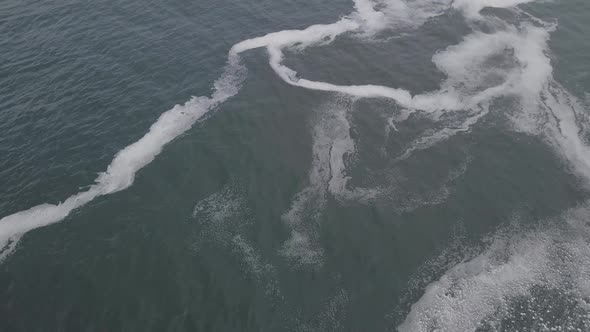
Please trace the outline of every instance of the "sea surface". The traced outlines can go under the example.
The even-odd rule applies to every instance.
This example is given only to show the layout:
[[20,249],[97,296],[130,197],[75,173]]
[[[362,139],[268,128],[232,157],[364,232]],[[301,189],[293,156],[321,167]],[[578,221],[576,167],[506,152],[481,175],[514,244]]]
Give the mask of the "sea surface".
[[0,331],[478,331],[590,331],[590,0],[179,0],[161,1],[5,0],[0,2]]

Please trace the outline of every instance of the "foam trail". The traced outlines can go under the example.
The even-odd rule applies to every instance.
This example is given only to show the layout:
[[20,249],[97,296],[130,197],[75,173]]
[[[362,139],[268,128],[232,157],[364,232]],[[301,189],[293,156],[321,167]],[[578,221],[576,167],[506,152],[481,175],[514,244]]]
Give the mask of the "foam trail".
[[549,113],[552,124],[547,130],[547,138],[558,154],[562,156],[565,160],[569,162],[576,174],[579,174],[585,181],[587,185],[590,185],[590,148],[579,135],[585,129],[578,125],[578,118],[584,117],[583,110],[577,100],[560,86],[556,82],[552,82],[546,89],[543,94],[544,100],[542,106],[545,112]]
[[74,210],[83,206],[98,197],[118,192],[127,188],[133,184],[137,172],[153,161],[156,156],[161,152],[164,146],[191,128],[194,123],[210,110],[237,93],[244,77],[243,68],[236,56],[230,56],[227,67],[222,75],[214,84],[214,91],[212,97],[195,97],[183,105],[178,105],[161,115],[159,119],[151,126],[149,131],[139,140],[118,152],[105,172],[100,174],[93,185],[86,191],[73,195],[59,205],[43,204],[5,217],[0,220],[0,260],[4,259],[14,250],[19,239],[23,234],[34,229],[56,223],[67,217]]
[[462,132],[469,132],[473,126],[482,118],[489,113],[489,106],[485,105],[482,110],[469,117],[456,127],[446,127],[440,130],[430,133],[427,135],[420,137],[410,144],[410,145],[400,156],[395,159],[395,162],[408,159],[414,152],[427,149],[441,142],[446,140],[455,135]]
[[528,3],[535,1],[536,0],[455,0],[453,3],[453,7],[457,9],[462,10],[467,18],[474,19],[478,19],[482,18],[480,13],[482,9],[487,7],[500,8],[507,8],[514,7],[521,4]]
[[327,183],[327,189],[329,193],[339,200],[354,200],[360,202],[365,203],[375,198],[379,190],[372,188],[348,188],[347,185],[351,177],[347,175],[346,168],[346,158],[353,156],[356,152],[356,147],[354,139],[350,136],[351,126],[348,117],[351,106],[340,109],[329,116],[326,116],[323,125],[330,133],[329,161],[330,177]]
[[[490,102],[495,98],[506,96],[520,99],[522,114],[539,113],[531,110],[538,107],[539,97],[551,79],[552,69],[548,58],[545,54],[547,47],[548,33],[546,29],[526,25],[521,29],[509,28],[491,33],[474,32],[466,37],[462,42],[436,54],[432,59],[438,69],[447,75],[447,79],[443,82],[440,91],[448,91],[453,94],[461,96],[462,102],[457,105],[457,109],[462,109],[472,114],[458,126],[444,128],[422,137],[413,142],[395,161],[407,159],[414,151],[428,148],[460,132],[466,132],[482,118],[489,113]],[[452,115],[448,106],[442,111],[431,110],[431,115],[435,117]],[[490,58],[500,62],[499,66],[489,65]],[[524,121],[520,121],[519,127],[523,127]]]
[[412,97],[410,92],[406,90],[374,85],[358,85],[344,86],[298,78],[296,72],[282,64],[284,58],[283,49],[290,45],[301,50],[312,45],[331,42],[337,36],[349,32],[357,31],[369,22],[373,22],[372,31],[385,27],[383,23],[376,24],[374,20],[375,16],[382,16],[372,9],[372,3],[365,1],[356,1],[357,13],[357,19],[345,18],[335,23],[327,25],[314,25],[302,30],[289,30],[271,33],[264,36],[247,40],[234,45],[230,52],[235,54],[261,47],[266,47],[269,54],[269,63],[271,67],[280,78],[288,84],[312,90],[342,93],[357,97],[380,97],[393,99],[405,107],[436,110],[447,109],[459,109],[461,104],[452,96],[445,94],[439,95],[435,94]]
[[282,48],[294,45],[301,49],[308,47],[315,44],[326,43],[332,40],[337,36],[346,32],[354,31],[360,28],[359,23],[347,18],[345,18],[335,23],[326,25],[313,25],[303,30],[287,30],[270,33],[264,36],[246,40],[238,43],[231,48],[230,54],[238,54],[248,50],[265,47]]
[[329,107],[329,111],[323,111],[313,130],[313,156],[311,169],[308,176],[308,185],[295,196],[291,208],[282,217],[283,221],[292,229],[291,237],[284,243],[281,253],[288,258],[296,261],[301,264],[312,265],[320,265],[323,258],[323,252],[320,246],[316,228],[327,199],[327,188],[333,173],[330,166],[332,145],[335,138],[339,133],[332,128],[332,118],[341,116],[342,110],[337,106]]
[[350,136],[350,123],[346,117],[346,113],[344,110],[334,115],[334,119],[331,125],[333,134],[330,152],[330,165],[331,177],[328,183],[328,188],[329,192],[335,195],[341,195],[347,191],[346,185],[349,179],[349,177],[345,175],[346,170],[345,163],[345,157],[354,153],[355,151],[355,144],[353,140]]
[[[483,58],[503,50],[507,46],[513,46],[519,49],[522,53],[526,53],[526,47],[518,46],[519,42],[526,41],[526,38],[507,31],[488,34],[477,32],[465,39],[463,43],[444,52],[465,57],[472,65],[466,70],[460,70],[459,61],[452,59],[447,56],[435,55],[433,60],[441,70],[450,75],[439,90],[413,96],[408,90],[377,85],[338,85],[325,82],[314,81],[298,77],[297,72],[283,64],[284,55],[282,44],[271,44],[267,45],[270,66],[283,81],[291,85],[311,90],[340,93],[359,98],[381,98],[392,99],[403,107],[430,112],[451,111],[471,109],[483,102],[504,94],[513,94],[510,90],[514,82],[508,81],[498,85],[488,86],[477,92],[469,91],[463,91],[455,87],[466,84],[465,79],[472,75],[482,84],[486,78],[474,74],[479,70]],[[322,36],[331,36],[332,26]],[[303,39],[304,42],[309,43],[308,39]],[[530,75],[531,71],[525,72]]]
[[340,93],[361,98],[382,98],[393,99],[401,105],[408,108],[428,110],[433,112],[444,109],[453,110],[464,109],[464,104],[455,97],[447,93],[435,94],[437,93],[413,96],[407,90],[376,85],[356,85],[344,86],[298,78],[296,72],[282,64],[284,56],[281,49],[270,45],[268,49],[270,60],[270,65],[278,76],[291,85],[300,87],[311,90]]

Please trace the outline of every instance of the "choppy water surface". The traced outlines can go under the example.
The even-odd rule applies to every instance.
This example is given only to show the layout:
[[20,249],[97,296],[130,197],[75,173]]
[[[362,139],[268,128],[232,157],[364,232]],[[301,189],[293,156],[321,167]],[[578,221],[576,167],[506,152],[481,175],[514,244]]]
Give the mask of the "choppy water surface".
[[541,1],[525,0],[317,0],[120,2],[38,1],[0,3],[0,331],[584,331],[590,329],[590,125],[588,110],[590,83],[590,3],[582,0]]

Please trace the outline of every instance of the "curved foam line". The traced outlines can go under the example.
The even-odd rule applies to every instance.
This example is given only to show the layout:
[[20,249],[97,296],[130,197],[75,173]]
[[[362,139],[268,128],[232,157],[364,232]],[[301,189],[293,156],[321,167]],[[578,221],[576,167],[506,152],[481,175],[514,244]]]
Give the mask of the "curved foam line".
[[60,204],[42,204],[24,211],[18,212],[0,219],[0,260],[4,259],[14,250],[21,235],[31,230],[58,222],[65,218],[74,210],[88,203],[98,197],[118,192],[127,188],[133,184],[137,172],[153,161],[156,156],[161,152],[164,146],[189,129],[207,112],[237,93],[244,77],[243,72],[244,68],[240,65],[238,56],[229,56],[228,64],[223,74],[214,84],[215,91],[211,97],[195,97],[183,105],[178,105],[161,115],[159,119],[151,126],[149,131],[139,140],[118,152],[105,172],[100,174],[93,185],[86,191],[73,195]]
[[271,67],[280,78],[288,84],[310,90],[341,93],[355,97],[364,98],[383,98],[392,99],[405,108],[415,109],[430,112],[434,112],[444,110],[458,110],[471,109],[482,102],[505,93],[513,82],[507,82],[503,84],[488,88],[464,100],[454,92],[444,88],[440,90],[412,96],[408,90],[378,85],[337,85],[330,83],[310,80],[302,78],[298,78],[297,72],[282,64],[284,55],[281,49],[272,45],[267,47],[269,54],[269,63]]

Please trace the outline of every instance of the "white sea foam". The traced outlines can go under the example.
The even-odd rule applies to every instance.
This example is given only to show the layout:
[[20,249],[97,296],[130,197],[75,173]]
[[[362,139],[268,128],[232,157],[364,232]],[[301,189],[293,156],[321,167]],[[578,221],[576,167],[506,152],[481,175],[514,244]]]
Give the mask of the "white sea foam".
[[[546,87],[542,94],[543,100],[540,111],[544,112],[545,118],[548,123],[541,129],[545,135],[548,142],[553,146],[555,151],[569,164],[574,172],[580,176],[587,186],[590,186],[590,147],[587,145],[583,136],[585,133],[585,124],[580,122],[585,120],[586,113],[577,99],[566,91],[557,82],[553,82]],[[516,121],[517,125],[522,125],[522,122]]]
[[[535,230],[526,231],[509,228],[496,234],[484,252],[451,268],[437,281],[429,285],[421,299],[413,305],[410,313],[399,327],[399,331],[472,331],[487,326],[495,326],[500,331],[499,324],[508,324],[527,319],[535,326],[528,326],[534,330],[576,330],[581,325],[590,326],[590,309],[586,301],[590,298],[588,276],[590,269],[590,230],[587,225],[590,215],[590,209],[585,205],[567,212],[557,220],[551,220]],[[524,307],[518,305],[518,301],[524,301],[529,304]]]
[[498,8],[507,8],[514,7],[518,5],[535,1],[536,0],[456,0],[452,3],[454,8],[462,10],[467,18],[474,19],[482,18],[480,14],[481,10],[487,7]]
[[[376,85],[337,85],[326,82],[313,81],[298,77],[298,73],[283,64],[284,54],[282,50],[284,45],[277,42],[267,45],[270,65],[280,78],[288,84],[312,90],[341,93],[360,98],[385,98],[394,100],[403,107],[430,112],[471,109],[482,103],[499,96],[521,92],[523,96],[539,92],[550,75],[551,67],[547,70],[547,59],[543,52],[548,34],[546,29],[532,26],[525,26],[520,29],[509,28],[491,33],[476,32],[465,38],[463,42],[434,56],[433,60],[439,69],[449,76],[441,85],[440,90],[413,96],[408,90]],[[323,38],[336,36],[336,31],[346,32],[358,29],[354,24],[350,25],[350,30],[334,27],[349,21],[346,19],[334,25],[314,27],[315,33]],[[496,56],[508,57],[507,51],[513,52],[511,60],[519,61],[505,64],[505,69],[490,65],[486,62]],[[295,38],[290,31],[287,35],[291,41],[299,39],[306,45],[311,43],[306,33]],[[270,40],[281,39],[274,35]],[[317,43],[323,39],[316,39]]]
[[480,110],[468,115],[467,118],[459,120],[459,123],[455,124],[450,124],[439,130],[434,130],[426,133],[425,135],[421,136],[409,144],[409,147],[405,149],[401,155],[394,160],[398,161],[408,159],[414,152],[427,149],[442,142],[459,133],[470,131],[473,125],[477,123],[480,119],[489,113],[489,105],[483,105]]
[[[344,154],[351,149],[346,116],[347,109],[342,105],[335,103],[329,104],[319,111],[313,130],[313,155],[311,168],[309,172],[307,186],[296,195],[289,211],[284,214],[282,219],[292,230],[291,238],[284,243],[282,254],[303,264],[317,265],[321,263],[323,252],[319,243],[317,227],[321,218],[329,190],[341,190],[345,185],[347,180],[345,175],[343,175],[344,167],[342,160]],[[337,152],[333,152],[335,148]]]
[[[412,310],[398,330],[403,331],[473,331],[483,327],[501,331],[501,325],[522,321],[533,330],[572,330],[590,326],[590,311],[587,304],[589,298],[587,274],[590,269],[590,231],[587,226],[590,215],[588,205],[566,212],[560,219],[543,224],[538,230],[521,232],[499,232],[485,252],[448,270],[442,278],[428,286],[420,300],[412,306]],[[553,79],[547,44],[549,34],[555,27],[535,19],[534,24],[524,24],[519,27],[506,27],[494,33],[475,32],[458,45],[447,49],[446,53],[440,53],[433,59],[438,67],[449,76],[449,81],[465,82],[469,87],[478,86],[483,71],[473,72],[478,68],[485,69],[486,62],[472,63],[469,59],[508,50],[515,61],[491,67],[503,82],[500,89],[495,89],[493,97],[507,96],[516,98],[517,102],[509,116],[516,130],[543,137],[583,181],[587,185],[590,180],[590,151],[584,137],[587,126],[585,112],[580,103]],[[487,6],[505,7],[529,1],[455,1],[454,6],[464,11],[469,18],[484,20],[478,11]],[[549,300],[538,293],[555,291],[561,298]],[[522,302],[528,309],[522,312]]]
[[65,218],[74,210],[101,196],[118,192],[127,188],[132,185],[137,172],[151,162],[162,150],[164,146],[189,129],[200,118],[210,110],[237,93],[244,75],[244,69],[239,62],[239,58],[231,56],[224,72],[214,85],[214,91],[212,97],[195,97],[183,105],[178,105],[161,115],[159,119],[151,126],[149,131],[141,139],[118,152],[105,172],[100,174],[93,185],[86,191],[73,195],[60,204],[44,204],[4,217],[0,221],[0,261],[13,251],[19,238],[25,233],[31,230],[58,222]]

